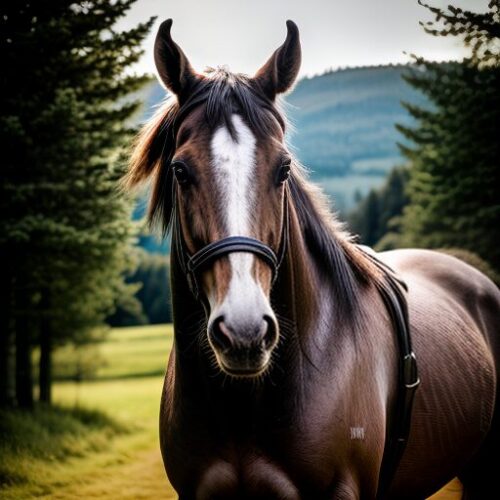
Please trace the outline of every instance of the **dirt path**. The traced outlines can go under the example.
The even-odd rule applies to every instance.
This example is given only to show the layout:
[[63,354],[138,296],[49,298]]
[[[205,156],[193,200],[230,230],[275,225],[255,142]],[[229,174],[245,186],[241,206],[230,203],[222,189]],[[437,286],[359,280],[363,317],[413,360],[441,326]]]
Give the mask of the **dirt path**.
[[80,498],[90,499],[94,498],[105,500],[153,500],[157,499],[172,500],[176,499],[177,495],[167,481],[159,449],[142,452],[136,456],[132,462],[111,466],[97,472],[91,477],[82,478],[82,482],[77,483],[69,487],[64,487],[44,498],[49,499],[66,500]]

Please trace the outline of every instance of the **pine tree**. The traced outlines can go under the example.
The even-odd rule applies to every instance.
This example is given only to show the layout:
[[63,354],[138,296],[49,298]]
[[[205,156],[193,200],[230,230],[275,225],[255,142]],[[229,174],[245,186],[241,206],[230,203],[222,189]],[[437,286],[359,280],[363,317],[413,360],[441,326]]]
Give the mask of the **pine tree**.
[[408,176],[408,172],[406,168],[398,167],[392,170],[386,180],[382,187],[376,190],[372,189],[366,197],[360,200],[357,206],[349,216],[348,221],[353,231],[360,236],[361,243],[371,246],[377,246],[381,239],[390,233],[393,240],[397,235],[399,230],[397,223],[408,200],[405,193],[405,189]]
[[130,119],[141,104],[127,96],[141,87],[147,81],[146,77],[133,75],[126,71],[142,54],[140,44],[150,29],[153,20],[124,32],[113,31],[113,24],[128,11],[135,0],[97,1],[77,3],[67,0],[33,2],[29,0],[5,0],[0,7],[2,75],[2,116],[0,120],[0,136],[7,149],[1,164],[3,179],[0,195],[0,247],[6,274],[2,281],[4,304],[0,361],[1,367],[0,402],[10,404],[15,398],[20,406],[30,407],[32,402],[31,347],[37,341],[40,346],[40,398],[50,402],[51,352],[55,345],[67,342],[83,342],[100,326],[120,298],[131,294],[123,279],[123,273],[133,265],[131,246],[135,230],[129,218],[133,202],[118,195],[117,182],[122,175],[123,153],[133,134]]
[[411,142],[412,146],[400,147],[411,165],[408,192],[410,200],[402,219],[403,235],[402,244],[408,246],[422,246],[436,248],[463,248],[477,253],[498,271],[500,267],[500,249],[498,245],[498,229],[500,225],[500,142],[497,137],[500,117],[500,1],[490,1],[488,13],[478,14],[450,6],[445,10],[424,5],[435,15],[435,21],[424,25],[426,31],[433,35],[462,37],[465,44],[471,48],[471,55],[459,63],[438,64],[415,57],[417,68],[405,77],[408,82],[429,97],[433,107],[426,109],[408,104],[404,105],[417,122],[415,127],[397,127]]

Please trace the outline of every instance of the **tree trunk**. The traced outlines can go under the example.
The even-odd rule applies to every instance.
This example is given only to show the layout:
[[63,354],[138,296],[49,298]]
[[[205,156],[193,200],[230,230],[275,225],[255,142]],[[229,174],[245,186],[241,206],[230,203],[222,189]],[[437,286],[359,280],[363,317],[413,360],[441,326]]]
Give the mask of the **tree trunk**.
[[33,409],[33,385],[31,355],[31,333],[32,321],[29,320],[25,314],[16,321],[16,393],[17,403],[20,408],[29,409]]
[[[1,284],[2,288],[1,295],[3,298],[0,302],[0,407],[11,407],[15,406],[16,397],[15,388],[15,341],[13,315],[14,304],[13,297],[13,280],[12,275],[7,272]],[[5,258],[4,253],[2,252],[0,257]],[[2,261],[7,263],[7,260]]]
[[47,315],[47,309],[42,310],[42,316],[40,332],[40,352],[39,375],[39,397],[40,401],[49,404],[51,403],[52,362],[52,338],[51,323]]
[[3,307],[0,313],[1,317],[0,338],[0,407],[11,407],[15,406],[16,393],[15,392],[15,348],[14,335],[11,318],[10,311],[5,311]]

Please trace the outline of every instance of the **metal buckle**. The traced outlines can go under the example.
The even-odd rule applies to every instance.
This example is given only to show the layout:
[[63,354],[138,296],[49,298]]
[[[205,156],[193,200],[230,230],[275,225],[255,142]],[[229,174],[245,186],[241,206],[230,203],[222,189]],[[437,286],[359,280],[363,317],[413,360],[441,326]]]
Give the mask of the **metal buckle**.
[[403,368],[404,384],[407,389],[415,389],[420,384],[420,380],[418,376],[416,357],[413,351],[411,353],[406,355],[403,360]]

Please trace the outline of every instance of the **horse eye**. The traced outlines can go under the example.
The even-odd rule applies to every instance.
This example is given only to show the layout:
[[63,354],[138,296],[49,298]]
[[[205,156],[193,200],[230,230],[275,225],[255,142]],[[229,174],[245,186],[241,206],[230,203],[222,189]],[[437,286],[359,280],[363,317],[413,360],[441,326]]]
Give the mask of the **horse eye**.
[[278,170],[277,180],[277,184],[280,185],[284,183],[289,177],[290,173],[291,160],[289,159],[285,159],[281,164]]
[[180,185],[185,185],[189,183],[190,181],[190,177],[189,172],[187,167],[183,162],[179,161],[176,161],[172,163],[171,168],[173,169],[175,177]]

